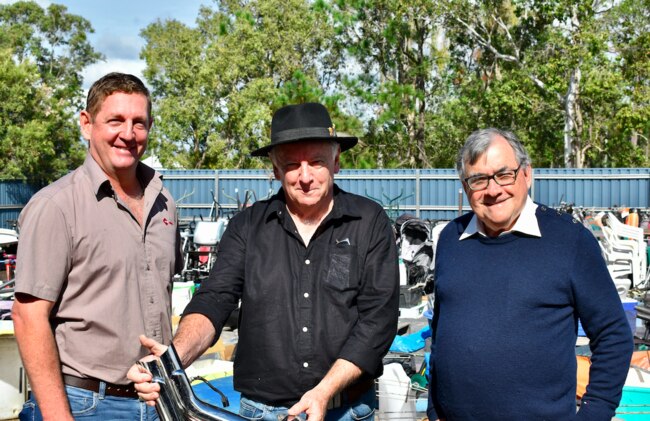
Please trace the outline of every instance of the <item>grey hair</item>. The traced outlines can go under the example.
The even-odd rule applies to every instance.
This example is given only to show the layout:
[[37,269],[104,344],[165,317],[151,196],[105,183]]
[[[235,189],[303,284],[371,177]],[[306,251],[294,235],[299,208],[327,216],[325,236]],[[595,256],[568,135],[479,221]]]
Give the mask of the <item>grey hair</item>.
[[457,157],[456,166],[456,170],[462,179],[465,175],[465,168],[466,164],[473,165],[479,158],[490,146],[497,136],[503,137],[509,143],[513,150],[518,164],[525,168],[531,165],[531,159],[522,143],[513,132],[494,128],[487,128],[473,132],[466,140]]

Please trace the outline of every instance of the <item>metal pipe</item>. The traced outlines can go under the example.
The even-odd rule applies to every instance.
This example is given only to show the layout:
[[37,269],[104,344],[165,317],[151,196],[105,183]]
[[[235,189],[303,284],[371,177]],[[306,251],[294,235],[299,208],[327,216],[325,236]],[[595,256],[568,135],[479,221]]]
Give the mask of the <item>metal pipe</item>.
[[138,364],[146,369],[152,374],[152,382],[160,384],[160,396],[156,403],[156,409],[161,421],[241,421],[246,419],[243,417],[202,401],[197,398],[192,389],[190,382],[185,373],[173,345],[170,345],[165,353],[158,358],[147,362],[138,362]]

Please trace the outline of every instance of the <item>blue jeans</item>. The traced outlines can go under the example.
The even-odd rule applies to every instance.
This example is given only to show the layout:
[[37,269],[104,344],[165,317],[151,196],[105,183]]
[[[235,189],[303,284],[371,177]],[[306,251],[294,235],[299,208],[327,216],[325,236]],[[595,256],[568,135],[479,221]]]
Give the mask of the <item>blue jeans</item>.
[[[376,397],[374,388],[371,388],[368,392],[364,393],[359,399],[351,403],[344,402],[340,407],[328,410],[324,421],[373,421],[376,404]],[[240,402],[240,415],[252,421],[280,421],[287,415],[288,407],[276,407],[267,405],[253,401],[242,396]],[[306,413],[299,416],[302,421],[306,420]]]
[[[138,400],[138,399],[107,396],[104,393],[105,384],[100,382],[100,392],[94,392],[66,385],[66,392],[74,419],[95,420],[99,421],[110,420],[156,421],[160,420],[159,419],[155,409]],[[24,405],[19,417],[19,421],[42,421],[41,411],[32,396]]]

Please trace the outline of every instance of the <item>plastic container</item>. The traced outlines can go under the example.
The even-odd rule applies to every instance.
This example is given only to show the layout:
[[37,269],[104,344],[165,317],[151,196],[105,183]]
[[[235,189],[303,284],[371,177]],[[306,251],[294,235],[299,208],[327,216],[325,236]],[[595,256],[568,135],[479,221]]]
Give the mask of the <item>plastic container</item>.
[[0,394],[0,420],[17,419],[26,398],[26,377],[23,369],[15,338],[13,335],[2,335],[0,338]]
[[411,387],[411,381],[401,364],[395,363],[391,363],[384,366],[384,373],[378,380],[378,411],[379,418],[383,421],[386,420],[404,420],[406,415],[411,415],[416,413],[415,392]]
[[616,411],[616,419],[621,419],[627,421],[645,421],[650,420],[650,388],[642,387],[638,387],[624,386],[621,400],[619,406]]

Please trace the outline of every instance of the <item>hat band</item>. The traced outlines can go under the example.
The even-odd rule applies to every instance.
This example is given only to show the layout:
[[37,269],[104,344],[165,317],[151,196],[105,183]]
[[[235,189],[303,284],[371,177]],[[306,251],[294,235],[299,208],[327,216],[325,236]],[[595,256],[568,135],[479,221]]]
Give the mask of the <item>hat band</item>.
[[333,137],[334,131],[323,127],[313,127],[309,128],[298,128],[285,130],[272,134],[272,143],[289,141],[291,140],[315,138],[328,138]]

